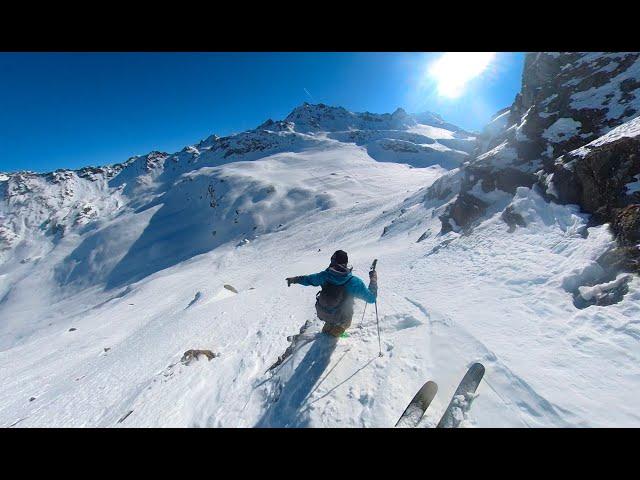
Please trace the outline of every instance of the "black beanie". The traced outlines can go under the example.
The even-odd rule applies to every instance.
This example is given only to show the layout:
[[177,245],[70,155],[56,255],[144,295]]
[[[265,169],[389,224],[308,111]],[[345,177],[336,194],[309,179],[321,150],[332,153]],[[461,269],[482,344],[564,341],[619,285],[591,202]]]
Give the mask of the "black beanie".
[[346,266],[348,263],[348,256],[346,252],[342,250],[338,250],[332,255],[331,260],[331,264],[335,264],[342,265]]

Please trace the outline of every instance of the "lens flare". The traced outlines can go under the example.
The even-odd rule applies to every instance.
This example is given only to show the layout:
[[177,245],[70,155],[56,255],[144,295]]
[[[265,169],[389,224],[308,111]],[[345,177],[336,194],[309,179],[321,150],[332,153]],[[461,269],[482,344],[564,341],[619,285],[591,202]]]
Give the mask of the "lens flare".
[[447,52],[442,55],[429,66],[428,71],[429,76],[436,81],[438,94],[443,97],[452,98],[457,98],[463,94],[469,81],[483,73],[495,58],[497,52]]

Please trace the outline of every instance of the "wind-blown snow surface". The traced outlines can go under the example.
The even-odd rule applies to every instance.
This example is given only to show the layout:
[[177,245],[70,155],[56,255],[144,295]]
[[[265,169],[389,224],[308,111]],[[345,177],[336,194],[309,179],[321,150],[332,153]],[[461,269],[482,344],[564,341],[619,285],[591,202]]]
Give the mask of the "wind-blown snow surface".
[[[0,271],[0,426],[311,426],[392,427],[416,391],[428,379],[438,382],[439,392],[420,426],[435,426],[468,365],[480,360],[487,371],[463,426],[640,426],[635,400],[640,392],[640,289],[634,276],[621,303],[576,309],[572,293],[598,275],[596,259],[614,243],[605,226],[587,228],[588,219],[573,207],[546,203],[536,191],[521,187],[510,204],[528,225],[509,233],[499,210],[467,235],[439,235],[441,205],[411,201],[446,171],[439,167],[417,168],[372,158],[366,146],[318,135],[301,145],[253,156],[250,161],[217,164],[203,161],[173,178],[170,189],[158,194],[163,173],[138,185],[137,203],[61,236],[52,250],[32,237],[30,246],[13,252]],[[357,302],[350,337],[333,342],[324,337],[301,345],[290,359],[269,373],[264,373],[288,347],[287,336],[297,334],[306,321],[314,319],[314,287],[287,286],[283,278],[323,270],[332,252],[340,247],[348,252],[356,274],[365,278],[371,260],[378,257],[380,322],[383,356],[379,358],[374,308],[368,306],[361,329],[363,302]],[[127,196],[115,177],[96,198],[116,203]],[[208,349],[221,355],[184,365],[179,360],[188,349]],[[313,339],[320,326],[315,320],[302,336]],[[392,221],[395,228],[381,235]]]

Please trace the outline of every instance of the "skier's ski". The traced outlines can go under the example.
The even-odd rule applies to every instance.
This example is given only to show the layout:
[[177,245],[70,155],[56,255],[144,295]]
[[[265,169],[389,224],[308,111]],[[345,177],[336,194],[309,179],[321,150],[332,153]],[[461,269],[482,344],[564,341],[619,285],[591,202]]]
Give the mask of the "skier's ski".
[[436,394],[438,387],[436,383],[432,381],[427,381],[415,395],[397,422],[395,427],[408,428],[412,428],[417,426]]
[[481,363],[474,363],[469,369],[461,381],[454,394],[452,399],[437,426],[437,428],[454,428],[458,427],[463,418],[463,414],[469,409],[474,398],[474,394],[482,379],[486,368]]
[[294,356],[292,355],[307,344],[315,340],[319,337],[320,333],[316,333],[311,335],[305,335],[301,334],[288,337],[288,341],[290,338],[291,344],[287,348],[283,354],[284,355],[279,356],[275,363],[270,366],[265,372],[266,373],[280,367],[290,359]]
[[291,357],[293,353],[306,344],[316,339],[318,334],[304,334],[314,322],[307,320],[299,330],[299,333],[294,335],[288,336],[287,339],[290,343],[283,355],[279,356],[275,363],[270,366],[265,372],[266,373],[278,367],[287,361]]

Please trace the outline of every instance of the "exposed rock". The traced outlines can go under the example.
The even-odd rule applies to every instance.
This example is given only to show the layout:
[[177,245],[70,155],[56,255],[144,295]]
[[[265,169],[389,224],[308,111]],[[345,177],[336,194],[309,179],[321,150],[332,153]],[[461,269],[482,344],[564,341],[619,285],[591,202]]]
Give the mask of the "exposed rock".
[[513,206],[509,205],[503,212],[501,216],[502,220],[509,226],[508,232],[510,233],[514,232],[517,226],[526,227],[526,223],[523,218],[521,214],[515,211]]
[[629,291],[628,285],[631,279],[631,275],[623,275],[609,282],[592,286],[584,286],[580,287],[577,293],[574,297],[574,305],[578,308],[586,308],[593,305],[600,306],[608,306],[620,302]]
[[181,358],[181,362],[186,365],[189,365],[201,355],[205,356],[209,361],[221,355],[219,353],[215,353],[210,350],[191,349],[185,352]]
[[454,238],[450,238],[445,240],[434,246],[431,250],[426,256],[429,256],[437,253],[442,249],[444,249],[448,247],[448,245],[454,241]]
[[433,199],[444,200],[453,193],[451,188],[447,185],[440,183],[434,182],[433,187],[428,189],[425,197],[428,199]]
[[[488,206],[472,195],[472,190],[480,186],[485,194],[497,190],[514,194],[518,186],[539,187],[549,201],[578,204],[585,212],[592,214],[591,225],[610,222],[620,246],[616,254],[625,256],[625,260],[617,259],[615,263],[628,269],[637,265],[638,252],[633,243],[637,235],[636,210],[629,206],[640,202],[640,191],[634,186],[640,179],[640,122],[636,116],[640,110],[640,52],[541,52],[526,54],[521,90],[510,107],[497,113],[479,137],[475,155],[455,173],[444,176],[426,190],[425,201],[447,201],[452,195],[459,194],[441,216],[443,234],[458,228],[466,231],[473,226]],[[512,230],[525,223],[507,208],[502,217]]]
[[606,252],[598,259],[598,263],[607,271],[614,272],[633,272],[640,273],[640,249],[636,246],[621,246],[612,249]]
[[615,217],[612,226],[614,232],[619,243],[623,246],[637,247],[640,242],[640,204],[632,204],[620,210]]
[[82,208],[78,213],[74,221],[74,226],[83,225],[98,217],[99,213],[96,207],[90,204],[85,204]]
[[153,151],[146,155],[145,163],[145,167],[147,171],[151,171],[155,169],[163,166],[164,162],[170,155],[165,152]]
[[224,284],[223,287],[228,290],[234,293],[239,293],[237,289],[234,287],[228,284]]
[[455,226],[459,227],[464,231],[468,230],[474,222],[480,218],[485,212],[488,204],[467,192],[461,192],[453,203],[449,204],[444,214],[439,217],[442,223],[442,232],[443,234],[456,229]]
[[515,168],[505,168],[498,170],[489,168],[477,167],[470,167],[465,172],[465,180],[468,182],[467,189],[472,188],[475,183],[479,180],[483,191],[488,192],[498,189],[513,194],[519,186],[525,186],[530,187],[538,180],[535,175]]
[[624,207],[629,202],[625,190],[625,185],[633,181],[636,174],[640,173],[640,137],[629,138],[625,137],[592,149],[585,155],[569,154],[565,156],[556,163],[553,173],[553,184],[559,201],[566,203],[578,203],[584,211],[594,214],[600,222],[609,222],[613,220],[616,209]]
[[0,251],[4,250],[8,250],[18,243],[19,238],[17,234],[10,228],[6,225],[0,224]]
[[422,234],[417,241],[417,243],[419,243],[423,241],[429,237],[430,237],[432,231],[428,230]]
[[84,167],[76,171],[78,177],[92,181],[96,181],[102,177],[108,179],[112,178],[120,172],[126,166],[122,164],[115,164],[115,165],[100,167]]

